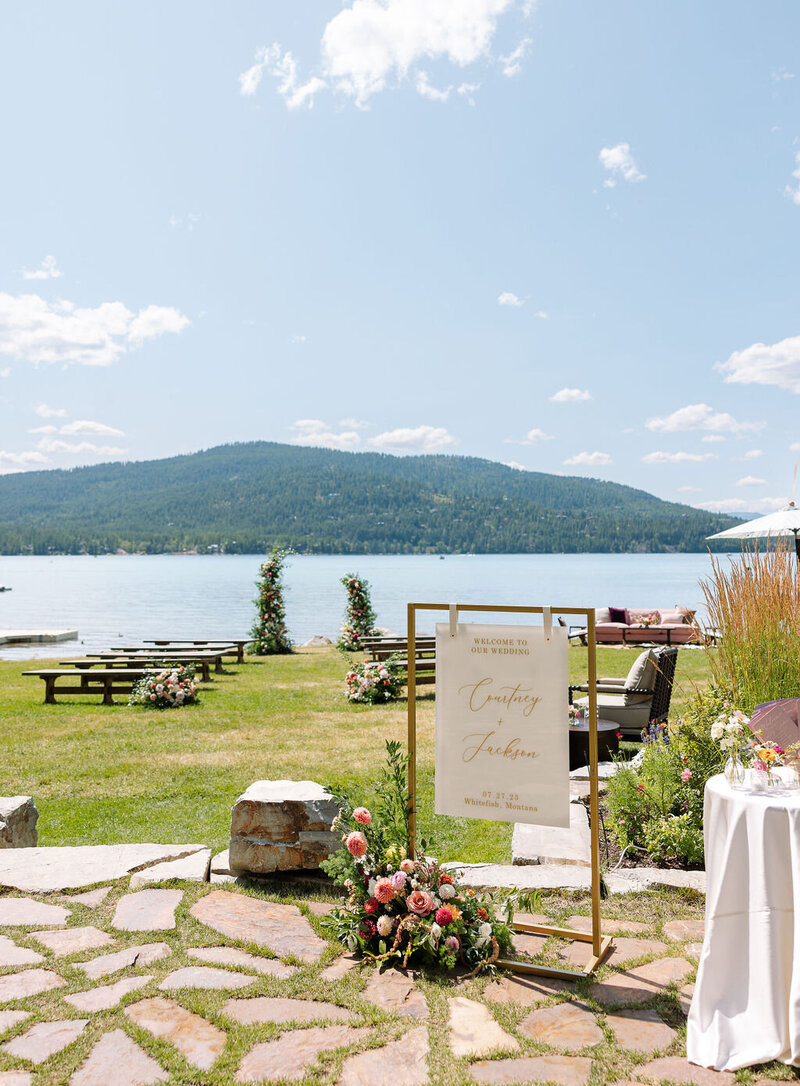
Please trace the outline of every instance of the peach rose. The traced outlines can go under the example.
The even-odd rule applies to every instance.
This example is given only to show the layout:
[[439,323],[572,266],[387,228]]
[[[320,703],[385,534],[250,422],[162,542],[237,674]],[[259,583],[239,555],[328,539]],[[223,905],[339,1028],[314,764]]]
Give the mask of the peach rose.
[[432,895],[426,891],[418,890],[414,890],[406,899],[406,905],[409,911],[417,916],[424,917],[428,916],[434,908],[434,900]]

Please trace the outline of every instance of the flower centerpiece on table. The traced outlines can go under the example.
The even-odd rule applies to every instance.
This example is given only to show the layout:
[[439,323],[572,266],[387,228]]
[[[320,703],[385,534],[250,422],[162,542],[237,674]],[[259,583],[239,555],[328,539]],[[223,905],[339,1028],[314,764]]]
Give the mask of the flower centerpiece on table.
[[760,774],[765,774],[765,782],[771,786],[776,782],[775,769],[784,764],[785,750],[773,742],[765,740],[759,735],[753,733],[750,728],[750,717],[740,710],[731,710],[727,704],[724,711],[711,725],[711,736],[729,756],[725,769],[726,778],[733,786],[739,786],[744,782],[745,770],[748,766]]
[[658,612],[652,612],[652,613],[640,616],[636,624],[640,626],[649,628],[649,627],[658,625],[660,622],[660,616]]
[[366,660],[352,667],[345,677],[345,691],[348,701],[365,704],[381,704],[398,698],[402,692],[403,683],[399,671],[398,660],[392,657],[385,661],[374,661]]
[[[510,921],[513,897],[502,902],[497,896],[461,887],[457,875],[424,855],[408,856],[407,756],[402,755],[399,743],[387,741],[387,764],[377,785],[378,801],[375,815],[362,805],[354,807],[345,800],[333,827],[342,832],[343,848],[322,865],[325,871],[348,891],[347,904],[332,911],[322,922],[349,948],[376,960],[398,959],[404,967],[412,958],[436,966],[452,969],[459,960],[475,972],[492,965],[511,945]],[[505,920],[498,919],[500,905],[505,904]]]
[[159,709],[174,708],[197,703],[197,693],[198,685],[194,678],[194,665],[167,666],[163,670],[149,672],[134,684],[129,701],[129,705],[142,705],[146,707]]

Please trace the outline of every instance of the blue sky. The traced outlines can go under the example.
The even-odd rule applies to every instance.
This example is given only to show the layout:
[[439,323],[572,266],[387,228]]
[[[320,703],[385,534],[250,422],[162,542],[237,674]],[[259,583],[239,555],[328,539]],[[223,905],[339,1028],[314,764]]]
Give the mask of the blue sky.
[[600,477],[707,508],[766,512],[785,503],[800,450],[800,78],[798,5],[782,0],[764,9],[747,2],[570,2],[558,0],[282,0],[224,5],[180,0],[119,4],[33,0],[0,11],[0,472],[169,456],[227,442],[259,439],[401,453],[436,452],[481,456],[530,470]]

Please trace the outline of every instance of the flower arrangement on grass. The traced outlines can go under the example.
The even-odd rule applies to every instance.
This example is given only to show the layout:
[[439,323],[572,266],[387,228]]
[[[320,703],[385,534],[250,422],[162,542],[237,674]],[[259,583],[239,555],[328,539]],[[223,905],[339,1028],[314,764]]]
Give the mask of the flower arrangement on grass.
[[253,640],[252,651],[258,655],[287,654],[292,651],[292,644],[285,621],[285,608],[283,600],[282,573],[285,561],[291,551],[283,549],[274,549],[268,560],[261,565],[259,579],[256,583],[258,595],[255,601],[258,611],[258,618],[250,633]]
[[169,666],[160,671],[149,672],[134,684],[129,701],[129,705],[142,705],[148,708],[162,709],[175,708],[197,703],[197,693],[198,685],[194,678],[194,666],[190,665]]
[[401,695],[403,686],[402,677],[399,672],[398,660],[391,657],[385,661],[374,661],[366,660],[353,666],[345,678],[345,691],[348,701],[365,704],[380,704],[394,700]]
[[375,627],[376,615],[371,604],[369,583],[354,574],[347,574],[341,580],[347,591],[347,608],[345,618],[337,645],[342,651],[362,651],[364,647],[363,639],[377,634]]
[[512,945],[509,924],[513,899],[505,899],[506,921],[497,918],[501,901],[496,896],[461,887],[456,876],[423,855],[408,856],[407,756],[402,755],[399,742],[386,742],[387,763],[377,787],[378,801],[375,815],[362,805],[354,807],[345,800],[333,827],[342,832],[343,847],[322,866],[331,877],[348,890],[347,904],[332,911],[323,921],[347,947],[376,960],[397,959],[405,966],[412,957],[443,968],[453,968],[458,960],[476,972],[491,965]]

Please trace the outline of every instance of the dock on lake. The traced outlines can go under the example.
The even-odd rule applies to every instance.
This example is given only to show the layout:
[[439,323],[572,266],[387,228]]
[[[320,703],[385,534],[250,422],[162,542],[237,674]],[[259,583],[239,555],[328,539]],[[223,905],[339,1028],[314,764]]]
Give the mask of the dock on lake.
[[49,643],[73,640],[78,638],[78,630],[4,630],[0,629],[0,646],[32,644],[37,643]]

